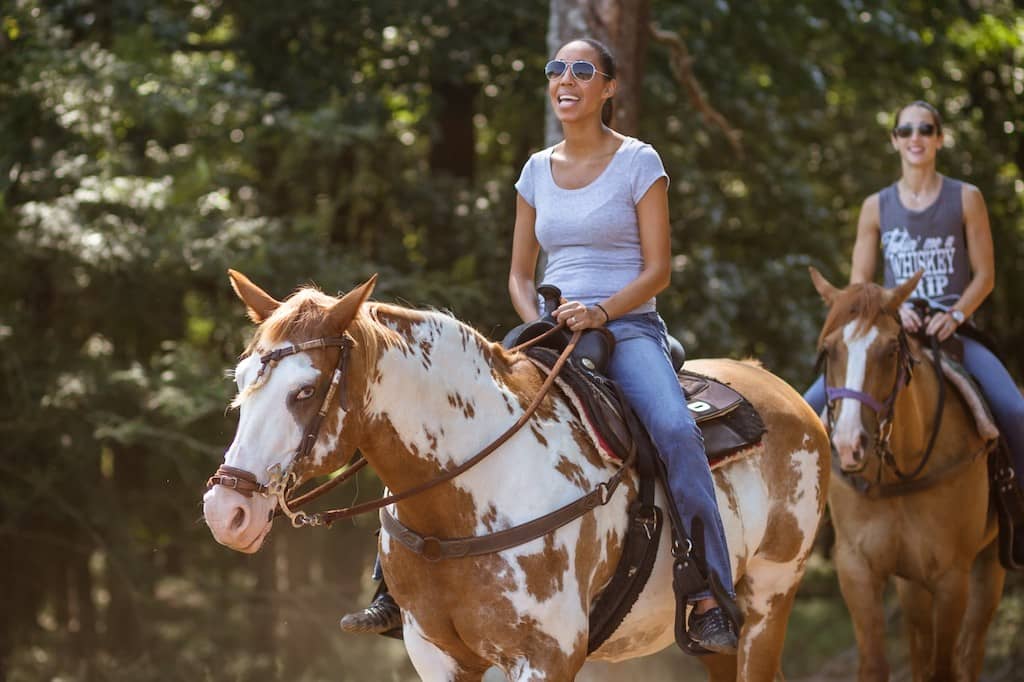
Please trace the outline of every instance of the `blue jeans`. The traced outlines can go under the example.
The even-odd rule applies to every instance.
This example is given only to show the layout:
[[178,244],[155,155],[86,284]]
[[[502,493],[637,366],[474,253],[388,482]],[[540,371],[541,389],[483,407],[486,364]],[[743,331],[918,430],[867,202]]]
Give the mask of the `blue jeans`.
[[[991,410],[996,423],[1010,450],[1019,484],[1024,485],[1019,477],[1024,476],[1024,398],[1006,369],[994,354],[976,340],[958,335],[964,347],[964,368],[977,382]],[[805,399],[820,416],[826,401],[823,376],[818,378],[804,394]]]
[[[714,484],[706,456],[702,434],[686,406],[686,400],[670,362],[665,324],[656,312],[627,315],[607,323],[607,327],[616,338],[616,347],[609,364],[609,376],[617,382],[652,439],[667,469],[670,496],[676,506],[689,534],[695,515],[703,519],[705,531],[705,557],[709,570],[713,571],[731,596],[735,596],[728,547],[716,499]],[[710,596],[709,591],[690,597],[691,602]]]

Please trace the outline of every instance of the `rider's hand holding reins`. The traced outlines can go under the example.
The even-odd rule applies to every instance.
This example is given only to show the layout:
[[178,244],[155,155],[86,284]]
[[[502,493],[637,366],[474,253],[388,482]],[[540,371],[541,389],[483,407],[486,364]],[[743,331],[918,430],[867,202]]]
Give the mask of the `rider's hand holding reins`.
[[949,312],[936,312],[927,319],[927,326],[925,330],[926,334],[936,336],[940,342],[944,341],[948,338],[955,332],[959,325]]
[[922,321],[921,317],[915,309],[911,305],[905,304],[900,306],[899,310],[899,314],[902,326],[905,330],[911,333],[916,333],[922,328]]
[[566,325],[568,329],[575,332],[586,329],[602,327],[608,321],[608,317],[601,306],[597,305],[588,307],[577,301],[571,301],[562,304],[554,311],[553,315],[557,321]]

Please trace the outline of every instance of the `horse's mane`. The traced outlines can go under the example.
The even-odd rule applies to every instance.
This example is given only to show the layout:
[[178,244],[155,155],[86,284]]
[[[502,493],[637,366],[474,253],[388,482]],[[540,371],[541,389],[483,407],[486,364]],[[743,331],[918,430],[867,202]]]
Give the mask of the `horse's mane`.
[[[381,347],[392,347],[409,342],[407,332],[413,325],[432,320],[445,324],[455,324],[464,329],[484,352],[501,353],[500,346],[490,341],[471,326],[461,322],[451,314],[434,309],[415,309],[379,302],[367,302],[361,308],[348,328],[364,347],[364,357],[371,358],[376,357]],[[326,294],[312,285],[299,289],[285,300],[261,325],[246,350],[246,355],[254,352],[257,346],[271,347],[290,338],[310,339],[329,333],[323,327],[326,316],[338,299]]]
[[864,333],[878,318],[884,312],[887,301],[885,295],[885,289],[874,283],[857,283],[849,286],[837,294],[831,306],[822,330],[818,340],[818,350],[822,348],[825,338],[835,330],[856,319],[859,323],[855,331],[859,334]]

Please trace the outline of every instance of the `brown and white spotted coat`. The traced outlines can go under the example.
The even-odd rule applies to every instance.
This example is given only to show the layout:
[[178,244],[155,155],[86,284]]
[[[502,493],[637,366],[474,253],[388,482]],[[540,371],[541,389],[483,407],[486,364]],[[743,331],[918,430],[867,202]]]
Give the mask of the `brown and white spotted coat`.
[[[533,363],[500,348],[449,316],[366,301],[372,281],[339,300],[305,288],[280,304],[236,272],[232,283],[260,326],[248,356],[238,365],[240,423],[224,463],[255,472],[265,483],[267,467],[290,458],[312,409],[304,398],[336,361],[336,348],[281,359],[259,388],[251,389],[258,363],[254,357],[275,347],[348,331],[355,341],[347,384],[348,412],[335,406],[302,473],[307,478],[344,463],[357,446],[390,490],[403,491],[461,463],[492,441],[522,414],[544,379]],[[420,676],[428,680],[479,680],[486,668],[498,665],[511,680],[572,680],[586,660],[588,609],[614,571],[626,525],[626,507],[635,494],[635,482],[630,478],[607,505],[540,539],[492,555],[432,563],[412,553],[382,532],[380,546],[387,583],[403,608],[405,645]],[[694,370],[721,378],[745,394],[761,412],[768,430],[761,444],[714,473],[733,561],[738,595],[747,619],[737,657],[712,657],[707,661],[714,679],[772,680],[777,670],[789,611],[823,510],[828,476],[827,441],[819,420],[791,388],[756,365],[722,360],[691,362]],[[452,481],[391,507],[401,521],[421,534],[449,537],[480,535],[530,521],[580,497],[608,478],[616,465],[603,459],[557,388],[523,429],[489,457]],[[673,643],[673,603],[667,528],[652,577],[629,617],[592,658],[615,661],[653,653]],[[256,551],[270,527],[268,503],[216,486],[205,497],[206,520],[218,541],[241,551]]]

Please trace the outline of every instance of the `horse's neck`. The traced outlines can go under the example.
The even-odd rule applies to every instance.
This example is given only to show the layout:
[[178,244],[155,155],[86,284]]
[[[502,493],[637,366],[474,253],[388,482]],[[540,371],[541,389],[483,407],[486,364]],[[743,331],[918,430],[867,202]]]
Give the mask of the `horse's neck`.
[[[384,308],[376,310],[379,353],[367,381],[360,448],[385,484],[394,491],[405,491],[465,462],[495,440],[519,418],[544,381],[538,370],[525,358],[514,359],[454,319],[435,313],[412,313]],[[453,518],[472,510],[473,523],[498,526],[517,521],[511,509],[552,511],[551,500],[570,499],[605,477],[603,463],[594,451],[580,454],[579,430],[567,405],[549,397],[528,423],[506,444],[454,480],[398,505],[402,517],[415,517],[418,530],[429,532],[432,526],[451,536]],[[573,476],[555,473],[558,467],[572,469]],[[480,530],[475,526],[453,531],[472,533]],[[455,527],[468,523],[464,517]]]
[[[921,353],[923,359],[914,370],[912,378],[899,394],[894,406],[891,448],[897,464],[904,472],[917,466],[926,450],[934,429],[941,428],[945,431],[955,427],[951,419],[952,410],[960,409],[955,390],[944,377],[938,377],[932,360],[925,354]],[[936,441],[930,457],[930,468],[960,454],[942,446],[942,432],[936,435]],[[944,385],[945,397],[942,415],[938,415],[939,423],[935,423],[941,381]]]

